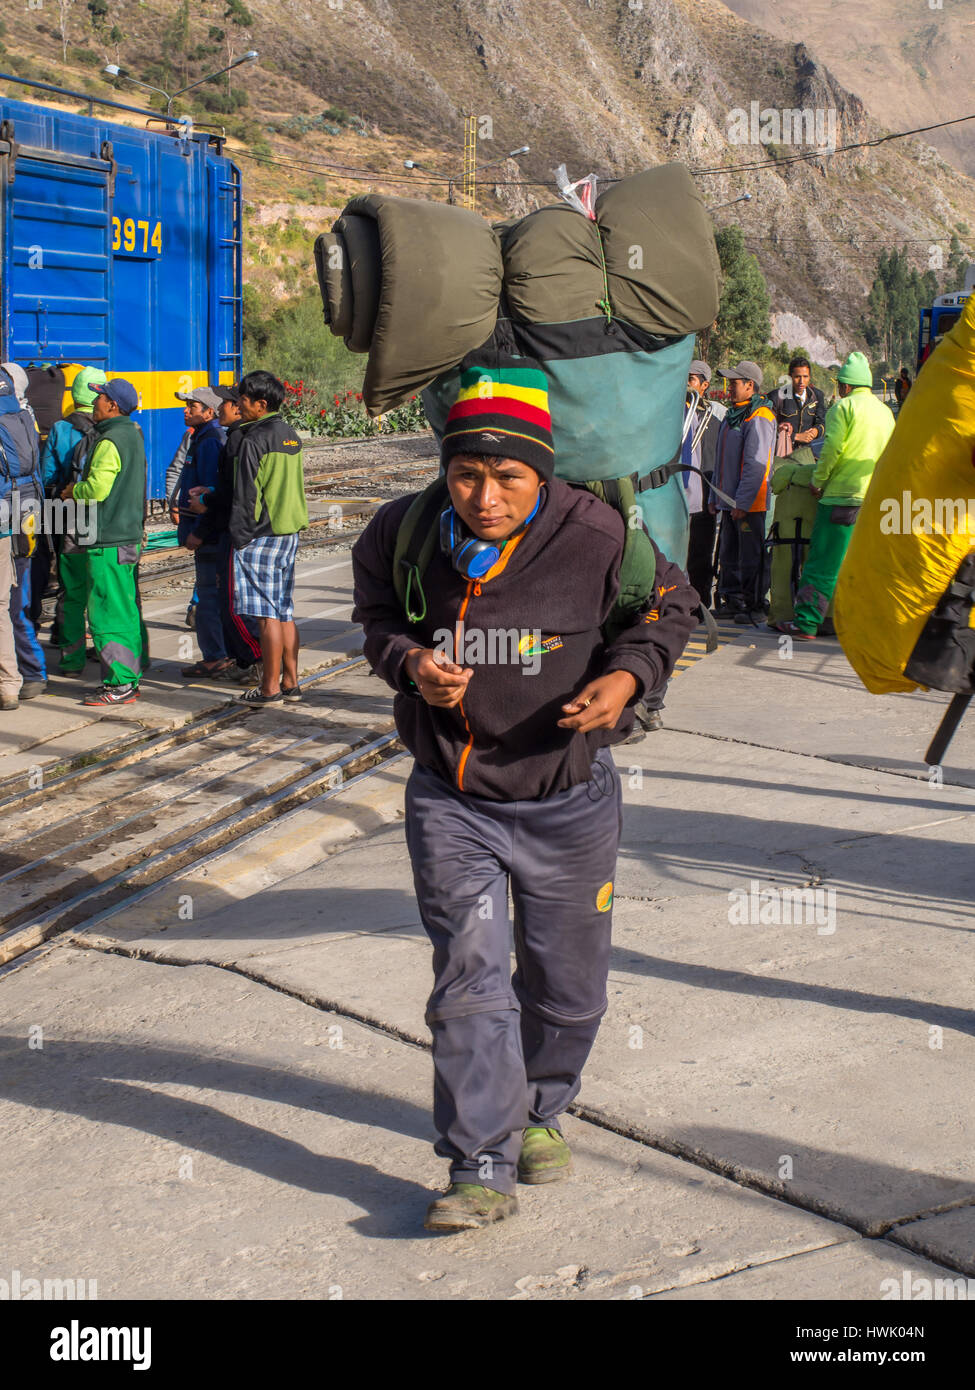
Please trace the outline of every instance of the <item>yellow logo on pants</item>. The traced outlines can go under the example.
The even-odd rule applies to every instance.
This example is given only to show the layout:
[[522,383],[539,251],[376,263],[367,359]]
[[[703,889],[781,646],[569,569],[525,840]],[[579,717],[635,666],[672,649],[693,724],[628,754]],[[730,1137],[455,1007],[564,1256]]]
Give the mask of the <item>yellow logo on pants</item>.
[[613,902],[613,882],[608,880],[598,891],[596,897],[596,907],[599,912],[606,912],[611,909]]

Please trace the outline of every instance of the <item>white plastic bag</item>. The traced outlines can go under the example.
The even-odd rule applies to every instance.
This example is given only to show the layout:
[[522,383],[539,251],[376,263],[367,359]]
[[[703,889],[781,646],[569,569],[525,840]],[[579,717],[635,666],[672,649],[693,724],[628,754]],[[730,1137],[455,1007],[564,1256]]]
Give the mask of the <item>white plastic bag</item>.
[[570,184],[566,166],[563,164],[553,171],[559,193],[564,200],[591,220],[596,221],[595,207],[597,176],[591,173],[575,183]]

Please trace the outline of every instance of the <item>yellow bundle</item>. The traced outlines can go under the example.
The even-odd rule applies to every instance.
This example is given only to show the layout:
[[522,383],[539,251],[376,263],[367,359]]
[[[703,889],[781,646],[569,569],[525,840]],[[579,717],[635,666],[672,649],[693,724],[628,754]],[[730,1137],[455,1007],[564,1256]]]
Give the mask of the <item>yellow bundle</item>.
[[873,693],[915,690],[918,684],[903,674],[921,631],[975,543],[975,293],[969,297],[962,316],[927,360],[901,409],[893,435],[874,472],[840,573],[835,596],[835,624],[844,652],[865,686]]

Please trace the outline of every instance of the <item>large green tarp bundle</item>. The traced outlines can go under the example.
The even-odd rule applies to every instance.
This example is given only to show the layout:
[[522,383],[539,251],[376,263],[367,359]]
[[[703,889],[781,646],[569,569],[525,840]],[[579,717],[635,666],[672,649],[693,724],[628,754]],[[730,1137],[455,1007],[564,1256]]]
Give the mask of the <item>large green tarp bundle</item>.
[[[329,233],[317,238],[316,258],[327,323],[354,350],[370,353],[362,392],[370,414],[382,413],[423,389],[426,414],[439,435],[456,394],[460,366],[467,353],[496,350],[540,360],[548,376],[558,475],[573,481],[635,474],[642,479],[673,459],[679,448],[687,374],[696,332],[712,324],[717,312],[721,276],[710,219],[686,167],[670,163],[618,181],[596,199],[594,220],[564,202],[493,227],[473,213],[440,204],[374,195],[353,199]],[[666,555],[685,563],[688,512],[679,478],[638,491],[638,501],[652,535]]]
[[771,549],[769,623],[791,621],[794,616],[794,595],[799,586],[801,570],[806,558],[819,503],[809,489],[816,466],[816,459],[809,445],[800,445],[789,456],[774,460],[771,485],[774,501],[768,539]]
[[331,231],[316,239],[315,256],[327,323],[335,336],[343,337],[350,351],[370,354],[362,390],[369,414],[378,415],[405,401],[490,336],[496,324],[503,272],[498,236],[482,218],[462,208],[370,193],[351,200]]

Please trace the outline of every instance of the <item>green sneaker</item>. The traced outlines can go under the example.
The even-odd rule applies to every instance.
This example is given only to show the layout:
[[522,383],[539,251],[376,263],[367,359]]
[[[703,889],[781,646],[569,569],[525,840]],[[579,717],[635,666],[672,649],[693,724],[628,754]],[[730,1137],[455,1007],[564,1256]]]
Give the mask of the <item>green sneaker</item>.
[[519,1180],[526,1184],[541,1184],[560,1180],[572,1172],[571,1152],[561,1133],[557,1129],[530,1126],[523,1131],[523,1143],[517,1166]]
[[518,1207],[516,1197],[474,1184],[464,1183],[453,1183],[446,1192],[431,1203],[427,1210],[424,1226],[427,1230],[446,1231],[476,1229],[517,1214]]

